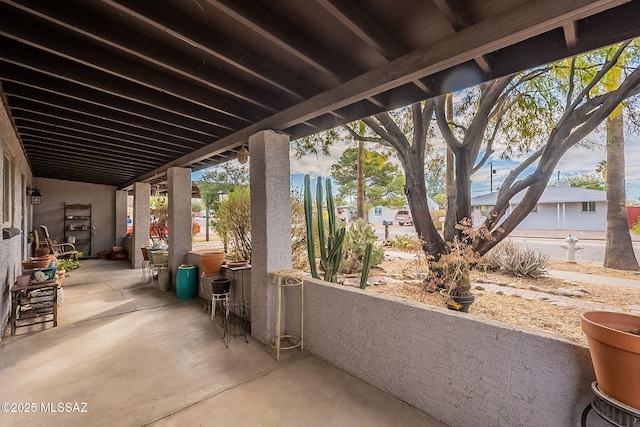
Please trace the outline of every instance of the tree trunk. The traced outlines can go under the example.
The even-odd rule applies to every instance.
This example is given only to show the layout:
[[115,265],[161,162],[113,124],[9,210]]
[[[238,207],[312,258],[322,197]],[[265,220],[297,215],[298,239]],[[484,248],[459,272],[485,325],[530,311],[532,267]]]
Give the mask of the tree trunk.
[[359,139],[358,144],[357,183],[357,217],[368,221],[365,215],[365,197],[364,174],[364,141]]
[[[454,169],[454,155],[452,149],[447,145],[446,152],[445,187],[446,200],[445,207],[445,220],[443,233],[445,241],[452,241],[456,231],[454,227],[456,220],[456,204],[457,196],[454,183],[455,176]],[[446,94],[446,119],[449,126],[451,129],[453,126],[453,107],[452,94]]]
[[[623,270],[639,270],[640,267],[635,256],[627,222],[625,180],[624,133],[622,106],[620,104],[609,116],[606,121],[607,139],[607,165],[609,166],[606,177],[607,198],[607,213],[606,218],[607,224],[604,263],[605,267]],[[611,71],[618,74],[612,78],[612,84],[616,86],[608,89],[613,90],[620,85],[620,72],[617,68]]]
[[432,255],[437,261],[444,250],[444,243],[432,221],[428,206],[426,192],[426,187],[424,177],[424,163],[415,162],[411,162],[404,165],[406,180],[405,191],[413,219],[415,229],[419,239],[423,242],[423,249],[428,255]]

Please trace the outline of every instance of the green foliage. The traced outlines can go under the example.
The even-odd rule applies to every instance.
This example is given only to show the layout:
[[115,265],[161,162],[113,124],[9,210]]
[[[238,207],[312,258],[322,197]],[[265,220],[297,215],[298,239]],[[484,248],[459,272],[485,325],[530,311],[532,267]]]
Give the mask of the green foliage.
[[[425,164],[425,180],[427,195],[431,196],[435,200],[436,195],[445,193],[445,169],[446,163],[444,155],[435,154],[431,157],[426,159]],[[443,204],[437,201],[435,201],[440,205]]]
[[546,273],[545,269],[549,260],[549,255],[526,248],[522,248],[511,240],[504,240],[484,255],[480,264],[485,268],[503,272],[507,274],[519,277],[539,277]]
[[204,208],[205,208],[203,203],[195,199],[192,199],[191,205],[192,215],[196,214],[204,210]]
[[[342,260],[340,267],[340,272],[348,274],[359,272],[364,272],[366,254],[368,245],[373,245],[378,239],[372,227],[363,220],[359,218],[354,224],[353,222],[347,230],[343,245]],[[383,260],[384,256],[384,252],[382,248],[372,248],[371,253],[370,266],[375,266],[380,264]]]
[[305,268],[308,264],[307,253],[306,225],[305,220],[305,209],[301,193],[292,192],[290,199],[291,211],[292,263],[293,267],[297,269]]
[[216,230],[225,243],[225,252],[229,251],[231,256],[239,260],[250,260],[251,254],[251,223],[250,208],[251,208],[249,187],[237,187],[228,197],[219,204],[217,221],[215,223]]
[[397,235],[389,238],[384,241],[384,246],[405,251],[414,251],[420,249],[422,245],[421,244],[419,239],[415,236],[410,236],[405,234],[403,235]]
[[[401,207],[404,203],[404,190],[405,180],[403,175],[398,171],[398,166],[389,162],[389,155],[375,151],[365,150],[364,157],[365,201],[368,207],[379,206]],[[342,154],[337,164],[332,165],[331,176],[339,186],[338,198],[344,199],[349,195],[356,195],[358,148],[346,148]]]
[[211,215],[216,216],[218,211],[218,206],[221,201],[220,194],[230,194],[237,188],[247,186],[249,182],[249,171],[247,165],[241,165],[227,162],[221,165],[213,167],[206,172],[196,184],[200,191],[201,197],[206,207],[208,207]]
[[601,175],[595,172],[585,173],[579,175],[575,175],[568,178],[570,183],[571,187],[577,187],[596,190],[605,190],[605,182]]
[[441,208],[445,206],[444,205],[446,201],[446,194],[442,193],[438,193],[432,198]]
[[67,272],[76,268],[78,268],[81,266],[80,261],[75,260],[70,258],[66,259],[62,258],[57,260],[57,267],[56,265],[57,270],[66,270]]
[[640,220],[638,221],[637,221],[633,224],[632,229],[631,229],[634,234],[640,234]]

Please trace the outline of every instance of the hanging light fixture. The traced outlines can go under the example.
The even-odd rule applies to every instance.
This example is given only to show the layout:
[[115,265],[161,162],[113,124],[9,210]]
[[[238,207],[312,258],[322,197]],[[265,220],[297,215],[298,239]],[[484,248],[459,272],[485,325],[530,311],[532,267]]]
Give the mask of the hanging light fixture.
[[26,195],[31,197],[30,198],[31,205],[41,205],[42,199],[42,195],[39,190],[39,189],[35,188],[31,188],[27,186],[26,191]]
[[249,153],[249,152],[245,146],[241,146],[243,147],[238,151],[237,155],[237,159],[239,163],[244,164],[248,161]]

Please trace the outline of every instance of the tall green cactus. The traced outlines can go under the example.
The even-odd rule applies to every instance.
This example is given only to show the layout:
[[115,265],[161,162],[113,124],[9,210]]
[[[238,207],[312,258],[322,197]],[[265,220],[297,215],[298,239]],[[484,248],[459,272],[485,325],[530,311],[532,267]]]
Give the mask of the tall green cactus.
[[[326,191],[328,218],[328,235],[325,235],[323,212],[323,195],[322,178],[318,177],[317,181],[316,200],[316,204],[319,244],[320,250],[320,266],[324,273],[324,280],[336,283],[338,270],[342,257],[342,245],[346,232],[345,228],[338,229],[336,222],[335,209],[331,186],[331,181],[327,178],[326,185]],[[315,263],[315,251],[313,234],[311,197],[309,176],[305,175],[304,183],[305,187],[304,192],[305,216],[307,232],[307,247],[312,276],[318,279]]]
[[307,248],[312,277],[318,279],[319,277],[317,271],[315,257],[315,247],[313,231],[312,214],[312,207],[309,175],[305,175],[304,180],[304,206],[306,227],[307,239]]
[[363,264],[363,269],[361,273],[360,284],[360,289],[365,289],[366,287],[369,274],[371,266],[372,255],[373,251],[373,243],[367,243],[365,251],[364,259]]

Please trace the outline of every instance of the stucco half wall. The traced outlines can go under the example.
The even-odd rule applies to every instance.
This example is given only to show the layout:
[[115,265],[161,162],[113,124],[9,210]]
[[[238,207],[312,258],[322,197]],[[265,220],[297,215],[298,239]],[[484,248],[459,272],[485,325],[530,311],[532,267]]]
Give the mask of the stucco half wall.
[[[590,383],[595,379],[588,349],[554,337],[459,313],[316,280],[308,279],[305,283],[305,349],[371,384],[400,398],[452,427],[485,426],[521,426],[552,427],[580,425],[580,414],[591,399]],[[292,293],[286,302],[288,313],[297,313],[299,309],[298,293]],[[295,333],[297,316],[291,315],[287,321],[287,329]]]

